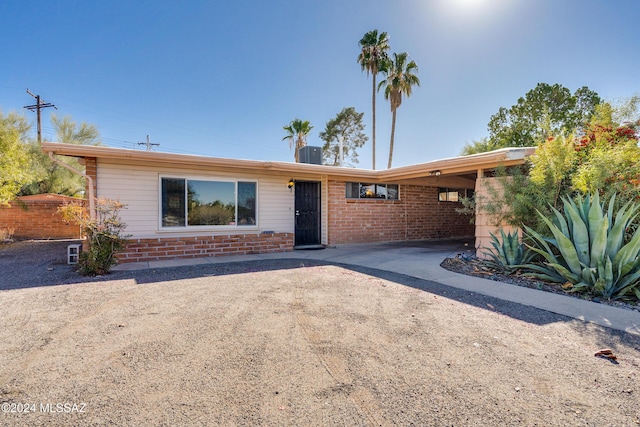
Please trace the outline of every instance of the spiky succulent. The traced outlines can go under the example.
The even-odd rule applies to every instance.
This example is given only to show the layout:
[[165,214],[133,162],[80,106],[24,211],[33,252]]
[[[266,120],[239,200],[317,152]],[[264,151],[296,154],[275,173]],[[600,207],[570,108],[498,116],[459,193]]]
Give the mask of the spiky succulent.
[[610,200],[606,212],[597,193],[592,197],[588,195],[584,198],[571,199],[563,198],[564,214],[553,207],[555,217],[553,222],[538,212],[551,231],[552,236],[543,236],[525,225],[525,230],[534,243],[528,247],[544,257],[545,263],[527,265],[531,275],[543,279],[563,283],[570,282],[573,291],[586,292],[609,299],[616,299],[635,296],[640,301],[640,227],[625,242],[625,233],[637,218],[640,211],[640,204],[630,201],[620,208],[614,216],[615,194]]
[[501,227],[500,231],[501,239],[494,234],[490,233],[492,239],[491,242],[492,248],[487,252],[483,253],[491,258],[489,262],[495,267],[510,273],[521,267],[532,259],[533,253],[525,246],[520,242],[519,233],[517,229],[512,232],[505,233]]

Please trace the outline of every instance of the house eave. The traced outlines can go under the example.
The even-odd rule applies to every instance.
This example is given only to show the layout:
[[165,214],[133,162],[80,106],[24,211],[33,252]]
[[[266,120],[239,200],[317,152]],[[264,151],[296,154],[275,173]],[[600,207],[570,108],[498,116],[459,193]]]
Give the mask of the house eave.
[[235,159],[135,150],[98,146],[81,145],[50,142],[42,142],[42,150],[54,154],[82,158],[98,158],[154,164],[164,164],[194,167],[210,167],[240,170],[293,174],[315,174],[347,179],[362,180],[377,182],[405,180],[439,175],[453,175],[476,172],[480,169],[488,169],[502,165],[506,166],[524,163],[524,159],[534,153],[535,148],[507,148],[485,153],[444,159],[413,165],[384,170],[371,170],[299,163]]
[[383,179],[401,179],[422,178],[426,176],[433,176],[456,175],[473,172],[483,169],[491,169],[500,166],[510,166],[519,164],[523,164],[526,158],[534,153],[535,148],[531,147],[524,148],[506,148],[484,153],[442,159],[419,164],[401,167],[380,171],[380,177]]

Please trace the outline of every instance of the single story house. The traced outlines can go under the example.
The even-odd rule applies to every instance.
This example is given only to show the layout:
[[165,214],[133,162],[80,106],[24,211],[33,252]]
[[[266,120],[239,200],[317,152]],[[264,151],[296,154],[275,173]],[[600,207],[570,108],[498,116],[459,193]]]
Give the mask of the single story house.
[[521,165],[534,149],[526,148],[503,149],[481,154],[452,158],[385,170],[370,170],[299,163],[231,159],[47,142],[42,142],[44,152],[80,158],[86,169],[88,192],[96,197],[118,200],[127,206],[120,214],[127,227],[126,232],[131,235],[126,249],[119,257],[119,262],[129,262],[287,251],[297,248],[358,243],[476,237],[476,248],[488,234],[486,224],[472,224],[470,216],[457,213],[460,198],[482,190],[485,175],[499,166]]

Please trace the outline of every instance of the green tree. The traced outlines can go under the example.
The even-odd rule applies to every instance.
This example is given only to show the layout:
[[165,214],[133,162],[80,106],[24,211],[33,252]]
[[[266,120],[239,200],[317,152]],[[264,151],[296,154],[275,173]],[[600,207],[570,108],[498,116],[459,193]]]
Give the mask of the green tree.
[[598,94],[587,87],[583,86],[575,91],[573,95],[573,99],[574,105],[573,110],[565,126],[570,132],[572,129],[579,128],[589,122],[595,113],[597,107],[602,101]]
[[339,148],[340,140],[342,140],[343,150],[343,156],[348,164],[353,165],[358,163],[358,154],[356,150],[364,145],[368,138],[363,131],[365,127],[362,121],[364,114],[356,112],[354,107],[346,107],[325,125],[325,130],[318,135],[325,142],[323,146],[323,164],[328,165],[340,165],[340,153]]
[[366,33],[359,42],[361,50],[356,61],[361,65],[362,70],[372,75],[372,167],[375,171],[376,165],[376,94],[377,90],[376,79],[378,73],[385,67],[388,60],[389,40],[388,35],[385,31],[378,34],[378,30],[376,29]]
[[[74,196],[79,196],[83,194],[85,187],[83,178],[52,161],[47,154],[43,153],[37,141],[32,141],[29,147],[29,151],[32,163],[30,172],[33,180],[22,188],[21,194],[25,195],[32,194],[53,193]],[[83,122],[79,125],[68,116],[62,118],[52,115],[51,119],[58,142],[82,145],[100,145],[99,138],[99,132],[95,126]],[[58,159],[78,170],[84,170],[77,159],[62,156]]]
[[580,129],[578,136],[567,136],[553,133],[543,141],[536,141],[537,149],[524,169],[498,170],[502,191],[490,192],[486,200],[476,201],[485,211],[494,216],[495,222],[505,222],[518,227],[525,225],[540,233],[544,233],[547,224],[540,218],[553,217],[553,209],[560,209],[562,198],[571,198],[578,194],[598,194],[604,199],[615,199],[618,208],[625,203],[640,200],[640,154],[639,139],[640,121],[632,121],[625,124],[618,123],[614,118],[620,116],[619,112],[607,102],[598,105],[589,124]]
[[409,97],[412,93],[413,86],[420,86],[420,81],[416,74],[418,67],[414,60],[409,60],[407,51],[402,53],[394,53],[393,58],[385,67],[383,71],[386,77],[379,85],[379,88],[385,88],[384,94],[385,99],[389,100],[392,113],[392,125],[390,141],[389,158],[387,167],[391,169],[392,163],[397,109],[401,105],[403,96]]
[[22,186],[28,182],[30,178],[29,173],[29,158],[28,147],[22,142],[29,128],[25,118],[14,113],[11,113],[5,116],[0,111],[0,205],[5,204],[14,199],[19,192]]
[[535,153],[531,158],[531,168],[529,174],[531,182],[538,190],[542,194],[548,195],[550,204],[556,208],[558,205],[560,194],[567,189],[568,184],[567,180],[575,166],[576,154],[573,137],[566,138],[561,135],[556,137],[548,137],[546,142],[539,145]]
[[479,140],[475,140],[470,143],[466,143],[461,152],[462,155],[469,155],[492,151],[496,149],[492,141],[489,138],[485,137]]
[[[580,88],[572,95],[568,89],[559,84],[550,85],[545,83],[539,83],[535,88],[531,90],[513,106],[508,110],[501,108],[497,114],[491,117],[488,127],[491,139],[495,140],[495,144],[499,147],[515,146],[519,147],[534,146],[536,140],[544,140],[549,130],[557,134],[562,132],[571,133],[577,128],[588,123],[595,110],[595,106],[600,103],[599,95],[585,87]],[[548,117],[551,126],[548,130],[543,124]]]
[[576,90],[572,95],[569,89],[559,84],[550,85],[545,83],[539,83],[535,88],[531,90],[523,97],[519,98],[516,104],[509,108],[502,107],[490,119],[488,124],[489,136],[489,144],[482,142],[464,146],[462,154],[469,154],[509,147],[526,147],[535,146],[537,141],[543,141],[552,134],[570,134],[580,129],[589,122],[601,100],[597,93],[585,86]]
[[100,145],[99,138],[99,133],[96,127],[85,122],[78,125],[70,116],[66,116],[60,119],[55,115],[51,115],[51,120],[55,130],[58,142],[81,145]]
[[313,126],[311,126],[309,121],[303,121],[297,118],[288,125],[282,128],[288,133],[282,140],[288,140],[290,149],[294,149],[294,158],[296,162],[299,162],[299,149],[307,145],[306,139]]

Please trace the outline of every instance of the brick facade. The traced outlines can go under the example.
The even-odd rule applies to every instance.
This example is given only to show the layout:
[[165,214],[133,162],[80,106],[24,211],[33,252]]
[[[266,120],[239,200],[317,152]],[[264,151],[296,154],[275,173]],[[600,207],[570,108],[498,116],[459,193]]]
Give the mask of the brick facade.
[[292,251],[294,242],[292,233],[264,233],[262,234],[251,234],[185,237],[173,238],[130,239],[124,251],[118,254],[118,259],[120,263],[208,257],[232,255],[241,255]]
[[[97,159],[92,157],[88,158],[84,158],[83,161],[85,168],[85,174],[93,179],[94,193],[94,197],[98,197],[97,190]],[[89,180],[85,180],[86,191],[86,195],[88,198],[89,194]]]
[[362,199],[347,199],[345,193],[345,181],[330,181],[328,183],[328,244],[341,244],[410,240],[423,240],[474,236],[474,225],[470,223],[470,217],[456,213],[455,209],[461,207],[460,203],[438,202],[438,188],[414,185],[400,185],[400,200]]
[[57,211],[58,207],[71,202],[85,202],[76,198],[52,194],[39,195],[19,197],[17,201],[11,202],[9,206],[0,207],[0,229],[13,230],[13,237],[17,239],[58,239],[67,238],[76,239],[80,238],[80,229],[78,225],[64,222]]

